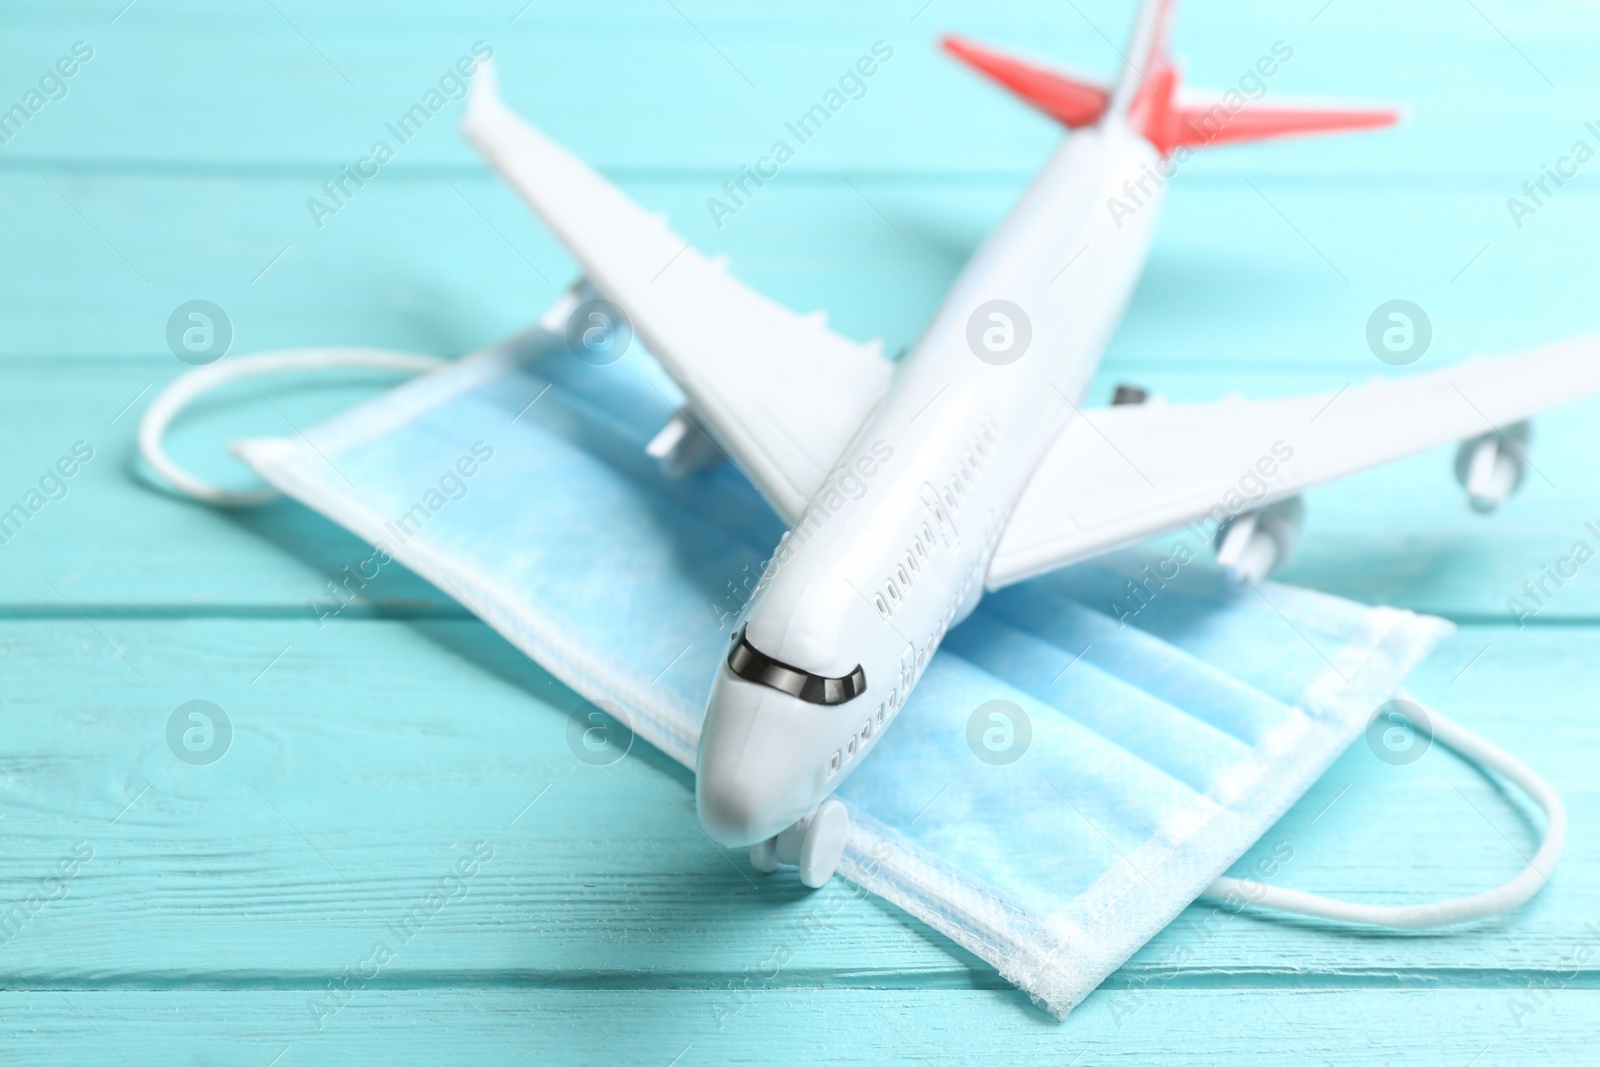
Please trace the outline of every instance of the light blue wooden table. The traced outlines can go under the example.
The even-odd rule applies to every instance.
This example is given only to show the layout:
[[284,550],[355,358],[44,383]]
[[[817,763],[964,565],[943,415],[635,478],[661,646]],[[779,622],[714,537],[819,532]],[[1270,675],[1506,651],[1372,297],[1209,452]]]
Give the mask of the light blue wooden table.
[[[1114,69],[1130,3],[755,3],[478,0],[448,4],[76,0],[11,7],[0,18],[0,106],[20,101],[77,41],[93,49],[0,146],[0,507],[19,501],[77,441],[94,454],[0,551],[0,1060],[159,1063],[453,1062],[1051,1062],[1540,1064],[1593,1060],[1600,1015],[1596,689],[1600,687],[1600,562],[1581,570],[1520,627],[1506,603],[1600,521],[1596,404],[1581,403],[1541,421],[1526,490],[1497,517],[1468,515],[1439,452],[1310,494],[1310,528],[1287,581],[1452,617],[1461,628],[1418,674],[1415,689],[1543,771],[1568,800],[1574,833],[1555,883],[1517,915],[1448,936],[1379,936],[1192,908],[1060,1025],[937,935],[840,883],[809,895],[790,877],[751,883],[694,829],[688,775],[646,751],[604,769],[575,761],[529,664],[437,590],[390,567],[361,600],[319,626],[307,604],[367,547],[294,504],[225,515],[154,492],[136,469],[133,427],[155,389],[182,370],[163,337],[174,307],[200,297],[226,308],[236,351],[348,342],[457,354],[521,327],[570,280],[571,263],[460,142],[454,101],[401,146],[385,130],[480,40],[495,51],[510,100],[762,290],[893,350],[912,340],[951,278],[1054,145],[1058,132],[938,54],[932,42],[949,29],[1093,71]],[[1132,380],[1179,399],[1333,389],[1384,371],[1362,341],[1370,310],[1396,296],[1424,306],[1436,332],[1423,368],[1596,330],[1597,159],[1516,227],[1505,202],[1580,139],[1600,149],[1600,9],[1566,3],[1193,0],[1175,36],[1191,83],[1226,87],[1280,39],[1295,49],[1270,93],[1404,102],[1408,120],[1395,132],[1220,150],[1190,164],[1172,192],[1149,269],[1095,391]],[[1539,826],[1523,803],[1442,752],[1393,768],[1358,743],[1264,841],[1294,844],[1286,883],[1376,902],[1476,891],[1520,868]],[[228,392],[181,427],[175,451],[203,472],[244,482],[222,447],[239,435],[292,432],[372,393],[381,380],[356,377]],[[759,196],[717,228],[704,203],[880,39],[895,56]],[[237,731],[227,757],[208,768],[178,762],[164,737],[169,715],[192,698],[223,705]],[[476,873],[379,968],[370,949],[477,848]],[[306,202],[382,138],[395,157],[319,227]]]

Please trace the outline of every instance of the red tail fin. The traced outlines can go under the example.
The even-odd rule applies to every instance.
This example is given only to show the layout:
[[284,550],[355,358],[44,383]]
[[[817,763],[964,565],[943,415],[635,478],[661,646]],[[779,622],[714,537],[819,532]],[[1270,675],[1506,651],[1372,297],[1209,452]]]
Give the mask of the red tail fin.
[[[1273,107],[1242,100],[1235,110],[1222,103],[1211,105],[1179,105],[1174,98],[1178,83],[1177,70],[1165,57],[1159,37],[1151,42],[1156,58],[1148,63],[1128,111],[1128,122],[1165,155],[1182,147],[1195,148],[1223,143],[1254,141],[1283,136],[1375,128],[1393,124],[1399,117],[1392,109],[1333,109],[1297,106]],[[944,49],[1067,127],[1078,128],[1094,124],[1104,116],[1112,98],[1107,89],[1090,82],[1041,68],[951,35],[943,40]]]

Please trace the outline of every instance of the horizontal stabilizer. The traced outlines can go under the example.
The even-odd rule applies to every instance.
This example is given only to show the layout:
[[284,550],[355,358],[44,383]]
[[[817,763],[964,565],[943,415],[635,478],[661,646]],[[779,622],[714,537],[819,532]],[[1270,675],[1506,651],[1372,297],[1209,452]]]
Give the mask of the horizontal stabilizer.
[[[1151,57],[1138,74],[1138,90],[1133,96],[1127,121],[1165,155],[1184,148],[1253,141],[1286,136],[1367,129],[1391,125],[1399,118],[1393,109],[1321,107],[1307,105],[1262,106],[1235,93],[1232,108],[1226,102],[1194,103],[1177,100],[1178,72],[1164,54],[1164,24],[1170,10],[1158,3],[1152,10],[1153,27],[1147,35]],[[958,37],[950,36],[943,40],[944,49],[1039,110],[1071,129],[1093,125],[1104,117],[1112,99],[1107,89],[1091,81],[1023,61]]]
[[1109,97],[1107,91],[1096,84],[1032,65],[954,36],[942,40],[945,50],[1006,88],[1045,114],[1070,128],[1088,126],[1099,120],[1105,111]]
[[1261,107],[1247,102],[1238,111],[1231,111],[1223,103],[1208,106],[1180,106],[1170,111],[1166,130],[1146,130],[1147,137],[1165,154],[1183,146],[1193,148],[1225,143],[1254,141],[1285,136],[1355,130],[1387,126],[1397,122],[1398,114],[1391,109],[1350,109],[1303,107]]

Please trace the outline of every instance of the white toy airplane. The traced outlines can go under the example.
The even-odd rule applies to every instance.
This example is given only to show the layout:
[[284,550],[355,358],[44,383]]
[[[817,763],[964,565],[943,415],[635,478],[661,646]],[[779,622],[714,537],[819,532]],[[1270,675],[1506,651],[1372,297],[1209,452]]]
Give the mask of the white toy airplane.
[[[1217,521],[1220,564],[1237,581],[1256,581],[1285,559],[1298,528],[1301,489],[1437,445],[1465,440],[1456,468],[1476,509],[1491,510],[1521,481],[1527,416],[1600,387],[1600,336],[1313,397],[1184,405],[1127,403],[1085,412],[1083,393],[1141,271],[1172,154],[1215,142],[1388,124],[1392,112],[1184,106],[1173,98],[1177,78],[1164,44],[1173,0],[1146,0],[1122,74],[1109,91],[953,41],[946,47],[1079,132],[1072,133],[956,281],[921,340],[899,363],[828,330],[821,315],[798,315],[750,290],[627,196],[501,104],[489,68],[476,76],[464,132],[567,246],[596,290],[625,311],[636,333],[687,395],[687,406],[650,447],[669,471],[692,466],[703,429],[789,524],[712,685],[697,757],[697,809],[706,833],[727,846],[749,846],[758,869],[795,863],[805,884],[820,887],[836,869],[848,832],[848,813],[831,794],[880,741],[949,630],[970,614],[984,592],[1196,522]],[[1112,210],[1133,191],[1140,190],[1138,211]]]

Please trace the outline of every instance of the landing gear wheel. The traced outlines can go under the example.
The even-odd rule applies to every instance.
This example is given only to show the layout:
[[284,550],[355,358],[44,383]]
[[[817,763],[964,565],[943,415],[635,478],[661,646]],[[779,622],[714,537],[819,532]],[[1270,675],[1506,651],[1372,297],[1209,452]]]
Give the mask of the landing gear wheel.
[[761,873],[771,873],[781,865],[798,866],[801,882],[812,889],[819,888],[828,882],[836,871],[849,836],[849,815],[843,804],[830,797],[810,813],[775,836],[750,846],[750,859],[752,866]]
[[831,798],[822,803],[812,817],[800,847],[799,864],[801,882],[811,888],[820,888],[828,882],[836,871],[849,836],[849,816],[841,802]]

